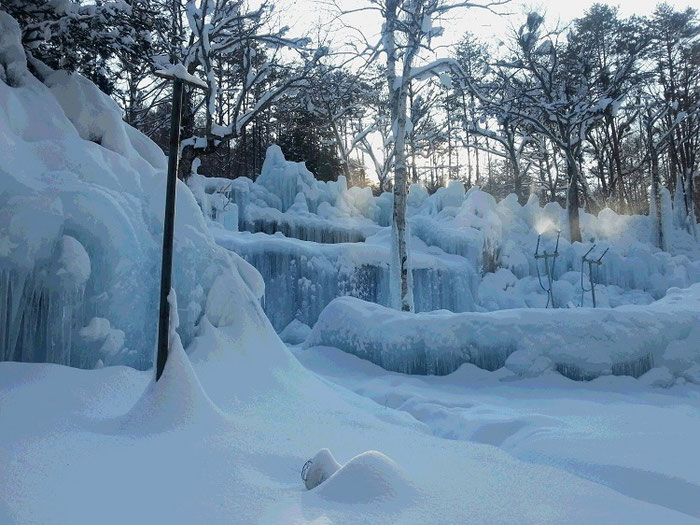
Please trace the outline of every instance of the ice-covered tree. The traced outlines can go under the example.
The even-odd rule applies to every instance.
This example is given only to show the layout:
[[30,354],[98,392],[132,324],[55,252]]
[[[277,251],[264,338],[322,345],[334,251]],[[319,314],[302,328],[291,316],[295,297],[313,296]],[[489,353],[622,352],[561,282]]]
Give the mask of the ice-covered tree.
[[366,4],[351,11],[379,12],[383,22],[380,41],[373,46],[368,46],[366,54],[373,58],[381,56],[385,61],[386,86],[389,94],[389,116],[392,131],[394,184],[393,193],[391,270],[391,302],[393,307],[406,311],[413,311],[412,280],[407,242],[409,237],[406,226],[406,200],[408,188],[407,136],[413,123],[409,120],[408,105],[409,86],[412,80],[427,78],[442,67],[442,61],[424,62],[422,55],[431,48],[431,40],[443,32],[438,23],[445,14],[456,9],[475,7],[490,9],[506,4],[508,0],[481,1],[417,0],[369,0]]

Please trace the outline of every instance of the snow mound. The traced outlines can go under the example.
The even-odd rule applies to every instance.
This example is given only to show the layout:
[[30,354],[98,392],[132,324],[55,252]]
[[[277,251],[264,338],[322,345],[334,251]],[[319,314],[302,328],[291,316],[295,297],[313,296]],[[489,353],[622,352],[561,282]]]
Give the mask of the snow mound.
[[177,343],[170,350],[164,371],[159,381],[151,381],[142,396],[131,410],[118,420],[119,431],[129,434],[152,433],[166,432],[183,427],[196,427],[209,428],[225,423],[226,417],[212,401],[204,390],[181,344]]
[[340,468],[317,488],[317,492],[320,497],[327,500],[347,504],[369,504],[384,500],[393,500],[397,499],[406,501],[414,494],[414,489],[399,466],[391,459],[378,451],[367,451],[353,458]]
[[686,289],[671,289],[666,297],[649,305],[632,305],[609,309],[545,309],[523,308],[483,313],[454,313],[443,311],[419,314],[400,312],[349,297],[337,298],[323,312],[303,347],[334,347],[368,360],[388,370],[412,374],[446,375],[466,362],[487,370],[495,370],[504,366],[517,377],[530,377],[554,370],[574,380],[589,380],[602,375],[627,375],[639,377],[655,366],[665,366],[677,376],[693,382],[691,369],[700,363],[697,343],[700,314],[700,283]]
[[311,328],[307,325],[294,318],[280,333],[280,337],[285,343],[295,345],[303,343],[311,332]]
[[160,379],[151,381],[141,397],[129,412],[117,420],[119,431],[129,434],[152,433],[166,432],[183,427],[213,428],[224,423],[226,416],[211,400],[203,388],[177,335],[172,340],[165,367]]

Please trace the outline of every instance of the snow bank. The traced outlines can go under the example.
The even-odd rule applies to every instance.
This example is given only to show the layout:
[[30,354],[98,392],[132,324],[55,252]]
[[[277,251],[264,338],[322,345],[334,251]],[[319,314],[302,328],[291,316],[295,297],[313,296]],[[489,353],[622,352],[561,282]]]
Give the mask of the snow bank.
[[609,309],[515,309],[485,313],[463,313],[437,312],[414,314],[400,312],[348,297],[335,299],[323,312],[303,347],[322,346],[335,347],[379,365],[388,370],[414,374],[449,374],[466,362],[488,370],[495,370],[504,366],[519,376],[531,376],[554,370],[575,380],[588,380],[605,374],[640,376],[655,366],[666,366],[676,376],[694,382],[696,369],[700,362],[700,283],[686,289],[671,289],[666,297],[649,305],[632,305]]
[[177,330],[179,323],[177,303],[175,292],[171,289],[168,298],[170,309],[168,344],[168,356],[160,379],[156,381],[154,376],[141,397],[126,415],[116,420],[120,431],[132,435],[137,434],[170,431],[183,426],[192,425],[209,428],[224,420],[225,416],[214,404],[203,389],[182,346]]
[[[0,360],[47,361],[92,369],[99,362],[147,368],[152,363],[157,323],[157,305],[165,187],[166,157],[152,141],[123,122],[117,104],[81,75],[52,70],[32,57],[33,76],[28,69],[17,23],[4,12],[0,12],[0,176],[0,337]],[[180,333],[186,346],[195,335],[195,326],[204,312],[208,293],[218,276],[230,280],[229,288],[238,291],[247,286],[260,298],[265,288],[259,275],[245,261],[215,244],[197,204],[187,186],[178,182],[173,283],[181,300]]]

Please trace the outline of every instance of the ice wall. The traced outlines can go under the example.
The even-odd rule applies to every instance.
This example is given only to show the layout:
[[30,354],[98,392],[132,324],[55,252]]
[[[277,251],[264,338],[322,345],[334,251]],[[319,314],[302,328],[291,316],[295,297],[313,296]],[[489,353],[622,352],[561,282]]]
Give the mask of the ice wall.
[[[389,304],[389,286],[388,251],[386,247],[361,243],[333,244],[315,244],[286,238],[280,235],[248,234],[231,235],[220,229],[213,229],[214,236],[220,245],[239,254],[259,271],[265,282],[264,309],[276,330],[281,331],[294,319],[312,327],[321,312],[334,298],[347,295],[384,305]],[[471,268],[457,262],[441,260],[435,257],[424,254],[414,259],[414,292],[417,311],[429,311],[443,308],[458,312],[475,309],[474,296],[478,280]]]
[[[28,69],[17,23],[0,10],[0,178],[0,360],[47,361],[83,367],[118,363],[144,368],[150,366],[155,343],[166,160],[161,150],[141,133],[123,123],[118,106],[81,75],[54,71],[32,58],[32,74]],[[207,295],[215,279],[223,273],[240,280],[239,270],[248,286],[262,296],[263,286],[259,275],[243,260],[215,244],[193,195],[182,183],[178,183],[175,234],[174,283],[180,302],[180,334],[185,345],[194,337],[195,325],[204,311]]]
[[576,380],[587,380],[603,375],[631,375],[637,378],[654,366],[665,367],[680,377],[700,383],[700,354],[697,346],[700,342],[700,283],[684,290],[673,288],[666,297],[649,305],[633,305],[610,309],[516,309],[484,313],[461,313],[439,312],[408,314],[349,297],[337,298],[323,311],[304,346],[331,346],[370,361],[388,370],[412,374],[445,375],[467,362],[491,371],[504,366],[519,376],[530,376],[555,371]]
[[[407,212],[411,233],[410,250],[413,257],[422,261],[413,273],[418,310],[487,311],[512,308],[545,307],[547,295],[538,282],[534,253],[539,234],[541,250],[554,251],[558,229],[563,231],[553,272],[555,304],[560,307],[591,306],[590,293],[581,290],[591,288],[587,270],[581,278],[582,256],[595,244],[594,256],[608,250],[603,263],[595,272],[597,305],[603,307],[649,303],[663,296],[670,287],[686,287],[700,280],[700,249],[682,229],[667,232],[671,252],[661,251],[650,242],[650,217],[622,216],[605,209],[596,217],[581,211],[583,243],[570,243],[566,235],[566,212],[557,202],[541,206],[535,195],[523,207],[513,194],[500,202],[475,187],[466,192],[460,182],[452,181],[431,195],[421,185],[411,185]],[[246,178],[231,180],[193,176],[189,183],[206,216],[215,222],[218,242],[243,256],[260,271],[268,285],[265,310],[278,330],[293,318],[311,326],[324,306],[337,296],[350,295],[387,305],[386,260],[375,260],[388,248],[392,201],[390,192],[374,197],[369,188],[348,188],[343,177],[337,183],[314,181],[303,164],[286,161],[277,145],[269,149],[260,177],[255,182]],[[225,230],[254,232],[255,245],[227,236]],[[227,217],[235,215],[237,222],[233,227],[226,226]],[[544,279],[546,272],[540,260],[539,272]],[[338,257],[337,253],[354,254],[348,258]],[[343,245],[332,250],[325,245]],[[301,241],[285,244],[284,239]],[[279,239],[267,244],[267,238]]]

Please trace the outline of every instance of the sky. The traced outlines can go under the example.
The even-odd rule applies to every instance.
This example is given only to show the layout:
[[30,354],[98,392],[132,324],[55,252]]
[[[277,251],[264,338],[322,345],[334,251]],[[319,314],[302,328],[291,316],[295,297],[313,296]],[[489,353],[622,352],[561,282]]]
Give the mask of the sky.
[[[486,40],[505,37],[509,27],[523,18],[518,16],[532,8],[541,13],[546,13],[546,19],[551,23],[559,19],[563,24],[581,16],[595,3],[600,3],[617,6],[622,16],[639,15],[647,15],[653,12],[659,0],[619,0],[613,1],[597,0],[539,0],[526,2],[515,0],[501,9],[514,14],[510,16],[497,16],[481,9],[462,10],[444,25],[446,41],[456,41],[464,32],[469,31]],[[289,8],[284,11],[283,22],[291,27],[295,32],[303,32],[320,20],[326,22],[337,13],[330,0],[281,0],[281,6]],[[378,32],[381,22],[374,13],[362,12],[345,18],[352,25],[362,29],[367,37]],[[370,3],[365,0],[336,0],[345,10],[366,6]],[[697,4],[699,0],[665,0],[675,8],[683,8]]]

